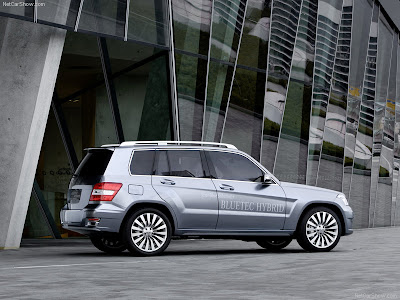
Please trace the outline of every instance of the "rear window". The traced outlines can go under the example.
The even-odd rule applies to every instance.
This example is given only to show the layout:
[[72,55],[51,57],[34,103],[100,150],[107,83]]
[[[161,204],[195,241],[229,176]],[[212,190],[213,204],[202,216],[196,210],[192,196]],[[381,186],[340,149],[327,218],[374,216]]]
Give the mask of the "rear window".
[[100,178],[104,173],[108,165],[112,155],[114,151],[103,149],[99,150],[90,150],[81,162],[73,177],[71,181],[70,186],[83,184],[87,184],[89,185],[97,183]]
[[132,175],[152,175],[153,173],[153,164],[155,153],[154,149],[150,151],[142,150],[144,151],[134,151],[133,157],[131,163],[130,169]]
[[82,161],[77,170],[75,174],[79,176],[103,175],[107,167],[113,153],[112,151],[108,150],[97,151],[89,152]]

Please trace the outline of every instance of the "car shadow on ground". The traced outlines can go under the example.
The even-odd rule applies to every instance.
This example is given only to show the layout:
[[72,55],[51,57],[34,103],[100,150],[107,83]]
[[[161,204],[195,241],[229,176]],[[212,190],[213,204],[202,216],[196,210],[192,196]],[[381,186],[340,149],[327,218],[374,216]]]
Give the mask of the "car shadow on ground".
[[[212,250],[181,250],[176,249],[172,250],[167,250],[163,253],[156,257],[179,256],[197,256],[208,255],[225,256],[242,254],[245,255],[263,255],[267,254],[276,255],[284,255],[300,253],[309,253],[301,249],[284,249],[278,252],[274,252],[262,249],[240,249],[228,250],[224,249]],[[125,251],[119,254],[111,254],[105,253],[98,251],[100,252],[79,252],[69,253],[66,255],[73,256],[79,256],[96,257],[103,256],[126,257],[143,257],[145,256],[135,255],[127,251]],[[333,252],[338,252],[337,250]]]

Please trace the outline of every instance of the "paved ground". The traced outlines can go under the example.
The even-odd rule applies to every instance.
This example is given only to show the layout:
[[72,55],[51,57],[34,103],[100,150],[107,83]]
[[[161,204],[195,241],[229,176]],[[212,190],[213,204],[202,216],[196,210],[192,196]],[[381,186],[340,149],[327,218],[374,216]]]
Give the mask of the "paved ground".
[[335,250],[329,253],[305,253],[295,241],[280,253],[269,253],[261,249],[254,243],[235,241],[201,240],[193,241],[173,241],[164,256],[150,258],[132,257],[127,253],[117,256],[110,256],[99,252],[85,240],[44,241],[32,240],[24,241],[21,250],[0,251],[0,299],[99,299],[114,298],[137,299],[286,299],[290,298],[303,299],[400,299],[400,227],[392,228],[358,230],[351,236],[343,238]]

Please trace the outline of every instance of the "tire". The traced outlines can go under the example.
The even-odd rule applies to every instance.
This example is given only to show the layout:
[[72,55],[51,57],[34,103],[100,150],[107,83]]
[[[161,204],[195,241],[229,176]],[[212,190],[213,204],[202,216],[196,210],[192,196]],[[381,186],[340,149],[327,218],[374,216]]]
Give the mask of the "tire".
[[93,245],[98,249],[104,252],[111,254],[118,254],[126,250],[126,246],[123,242],[122,240],[117,237],[107,236],[90,236],[90,239]]
[[336,246],[340,239],[342,228],[340,219],[334,211],[326,207],[315,207],[306,212],[300,221],[297,230],[297,240],[299,244],[304,250],[314,252],[327,252],[331,250]]
[[133,254],[144,256],[152,256],[161,254],[168,246],[171,240],[172,230],[171,224],[168,218],[159,210],[151,208],[144,208],[133,213],[126,222],[123,234],[126,245],[129,251]]
[[284,248],[290,244],[292,240],[292,238],[284,237],[277,237],[275,238],[265,238],[261,240],[256,241],[259,246],[268,250],[274,252],[278,251]]

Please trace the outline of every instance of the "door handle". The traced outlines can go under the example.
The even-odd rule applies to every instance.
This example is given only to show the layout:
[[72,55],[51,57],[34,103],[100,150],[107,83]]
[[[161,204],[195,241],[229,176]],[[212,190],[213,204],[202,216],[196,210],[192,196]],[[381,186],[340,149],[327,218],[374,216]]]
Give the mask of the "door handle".
[[220,189],[224,190],[228,190],[233,191],[234,189],[235,188],[231,186],[226,184],[222,184],[221,186],[220,184]]
[[165,179],[160,181],[162,184],[171,185],[175,185],[175,182],[173,180]]

